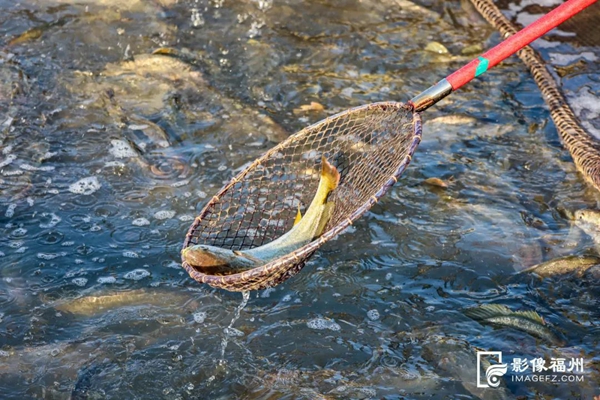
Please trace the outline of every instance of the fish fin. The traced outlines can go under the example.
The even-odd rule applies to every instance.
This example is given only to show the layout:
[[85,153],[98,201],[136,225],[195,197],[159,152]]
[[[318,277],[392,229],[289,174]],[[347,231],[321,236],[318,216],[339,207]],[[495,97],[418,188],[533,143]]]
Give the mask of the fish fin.
[[483,320],[489,318],[495,317],[501,315],[508,315],[514,313],[511,309],[506,306],[498,304],[486,304],[478,306],[469,308],[464,311],[465,315],[476,320]]
[[339,184],[340,178],[340,174],[337,168],[327,161],[324,155],[322,155],[322,163],[321,178],[326,182],[327,186],[329,192],[335,189]]
[[543,325],[547,325],[543,318],[536,311],[530,310],[528,311],[518,311],[513,313],[516,314],[535,322],[539,323]]
[[300,211],[300,206],[298,203],[298,208],[296,216],[294,222],[294,226],[298,224],[302,218],[302,215]]
[[498,304],[485,304],[479,306],[470,308],[465,311],[465,315],[476,320],[482,320],[495,317],[513,315],[522,317],[543,325],[547,325],[543,319],[537,312],[532,310],[524,311],[512,311],[509,307]]
[[334,202],[329,202],[325,203],[323,210],[320,220],[314,235],[313,239],[320,236],[323,232],[333,213],[334,207]]

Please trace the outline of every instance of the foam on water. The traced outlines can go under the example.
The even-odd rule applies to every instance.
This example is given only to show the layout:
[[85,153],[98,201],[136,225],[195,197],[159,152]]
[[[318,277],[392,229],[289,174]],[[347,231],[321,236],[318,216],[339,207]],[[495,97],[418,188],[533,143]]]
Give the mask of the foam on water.
[[140,255],[137,253],[133,251],[128,250],[123,252],[123,256],[129,258],[140,258]]
[[42,213],[41,216],[45,218],[50,216],[50,220],[48,222],[40,223],[39,227],[43,229],[46,229],[51,228],[57,225],[61,220],[61,218],[54,213]]
[[23,163],[18,167],[21,169],[27,171],[51,171],[55,169],[55,167],[53,166],[49,166],[35,167],[31,165],[24,163]]
[[144,269],[136,269],[134,270],[129,272],[124,275],[124,278],[129,280],[133,280],[137,281],[147,277],[151,275],[152,274],[148,271]]
[[37,257],[44,260],[51,260],[60,257],[64,257],[68,253],[64,252],[59,252],[61,253],[37,253]]
[[200,324],[204,323],[205,320],[207,316],[207,313],[203,311],[200,311],[193,314],[193,318],[195,323],[199,323]]
[[96,281],[100,284],[107,284],[116,283],[116,278],[112,276],[108,276],[106,277],[99,277]]
[[88,280],[87,278],[79,277],[80,278],[76,278],[72,279],[72,283],[78,286],[83,287],[87,284]]
[[161,210],[159,211],[158,211],[154,214],[154,218],[161,220],[173,218],[176,214],[176,212],[172,210]]
[[5,160],[0,162],[0,168],[4,167],[12,163],[16,158],[16,156],[12,154],[9,154],[6,158]]
[[379,314],[378,310],[374,309],[367,311],[367,317],[372,320],[374,321],[379,319],[380,318],[380,314]]
[[92,194],[101,188],[101,184],[96,176],[92,176],[83,178],[76,182],[70,185],[68,189],[71,193],[78,194],[88,195]]
[[133,148],[129,144],[129,143],[123,140],[119,140],[115,139],[116,140],[111,140],[111,147],[109,151],[114,157],[119,158],[125,158],[134,157],[138,155]]
[[13,236],[23,236],[27,233],[27,229],[20,227],[22,228],[19,228],[15,229],[12,233]]
[[11,203],[13,204],[9,204],[5,213],[5,217],[10,218],[14,216],[14,209],[15,211],[17,204],[15,203]]
[[340,325],[335,322],[335,321],[322,318],[315,318],[315,319],[308,321],[307,324],[308,328],[318,330],[323,330],[328,329],[334,331],[338,331],[341,329]]
[[138,218],[132,221],[132,225],[139,226],[145,226],[150,225],[150,221],[148,219],[141,217],[143,218]]

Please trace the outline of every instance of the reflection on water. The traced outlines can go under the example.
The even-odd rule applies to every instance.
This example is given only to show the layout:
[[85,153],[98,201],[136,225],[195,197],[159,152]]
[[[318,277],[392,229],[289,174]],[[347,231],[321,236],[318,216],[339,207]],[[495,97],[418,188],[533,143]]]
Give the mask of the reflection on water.
[[[512,273],[559,256],[596,253],[592,241],[558,211],[595,206],[598,198],[582,181],[559,142],[537,88],[519,63],[511,59],[425,113],[424,139],[409,170],[389,194],[348,231],[319,251],[300,275],[275,288],[252,293],[244,308],[239,295],[197,285],[179,266],[179,250],[187,228],[203,204],[233,174],[289,134],[334,112],[368,102],[409,99],[471,58],[465,48],[490,47],[498,38],[456,2],[424,2],[425,8],[403,0],[367,1],[140,1],[0,0],[0,392],[3,398],[350,398],[447,397],[453,394],[485,399],[540,395],[569,398],[598,396],[598,281],[594,273],[575,278],[540,278]],[[521,357],[584,357],[583,383],[508,382],[497,389],[482,389],[475,386],[475,349],[495,350]],[[484,325],[465,316],[461,310],[484,303],[500,303],[514,310],[535,310],[567,340],[560,347],[513,328]],[[434,40],[449,50],[446,55],[424,50]],[[428,177],[452,183],[445,188],[423,184]],[[170,54],[151,55],[157,48],[174,49]],[[311,110],[311,101],[323,105],[324,110]]]

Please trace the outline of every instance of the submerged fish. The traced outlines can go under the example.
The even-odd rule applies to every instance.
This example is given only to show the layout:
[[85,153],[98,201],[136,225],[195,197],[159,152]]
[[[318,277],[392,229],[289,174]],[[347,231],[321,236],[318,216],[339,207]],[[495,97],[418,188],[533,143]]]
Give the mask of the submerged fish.
[[209,274],[222,274],[233,273],[263,265],[277,258],[290,253],[300,248],[322,234],[325,227],[332,215],[334,203],[327,200],[328,194],[338,186],[340,178],[338,170],[323,157],[320,181],[315,195],[308,209],[302,218],[299,211],[292,229],[275,240],[257,248],[241,251],[236,251],[208,245],[195,245],[182,250],[183,259],[192,266],[201,268],[202,272]]
[[578,277],[583,276],[587,270],[596,265],[600,264],[600,258],[595,256],[577,255],[572,255],[558,258],[539,264],[533,266],[520,272],[523,273],[535,273],[542,277],[548,277],[573,273]]
[[564,344],[564,341],[552,330],[547,325],[543,318],[536,311],[513,311],[509,308],[503,305],[495,304],[487,304],[470,308],[464,311],[466,316],[483,323],[490,323],[510,327],[521,330],[539,338],[554,344]]
[[148,306],[173,306],[182,307],[191,299],[188,294],[172,292],[167,292],[159,290],[152,291],[143,289],[136,289],[96,296],[92,295],[73,299],[62,299],[53,306],[60,311],[78,315],[93,316],[105,312],[112,311],[116,308],[137,306],[141,305]]
[[596,249],[600,247],[600,211],[588,209],[581,209],[574,212],[573,216],[574,224],[590,236],[596,245]]

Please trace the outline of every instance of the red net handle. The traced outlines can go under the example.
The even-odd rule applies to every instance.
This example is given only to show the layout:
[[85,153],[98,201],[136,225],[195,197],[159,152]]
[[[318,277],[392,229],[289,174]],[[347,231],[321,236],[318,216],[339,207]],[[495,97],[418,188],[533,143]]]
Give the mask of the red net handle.
[[514,35],[510,37],[496,46],[447,77],[446,79],[452,87],[452,90],[456,90],[518,51],[522,48],[535,40],[592,4],[598,0],[568,0]]

